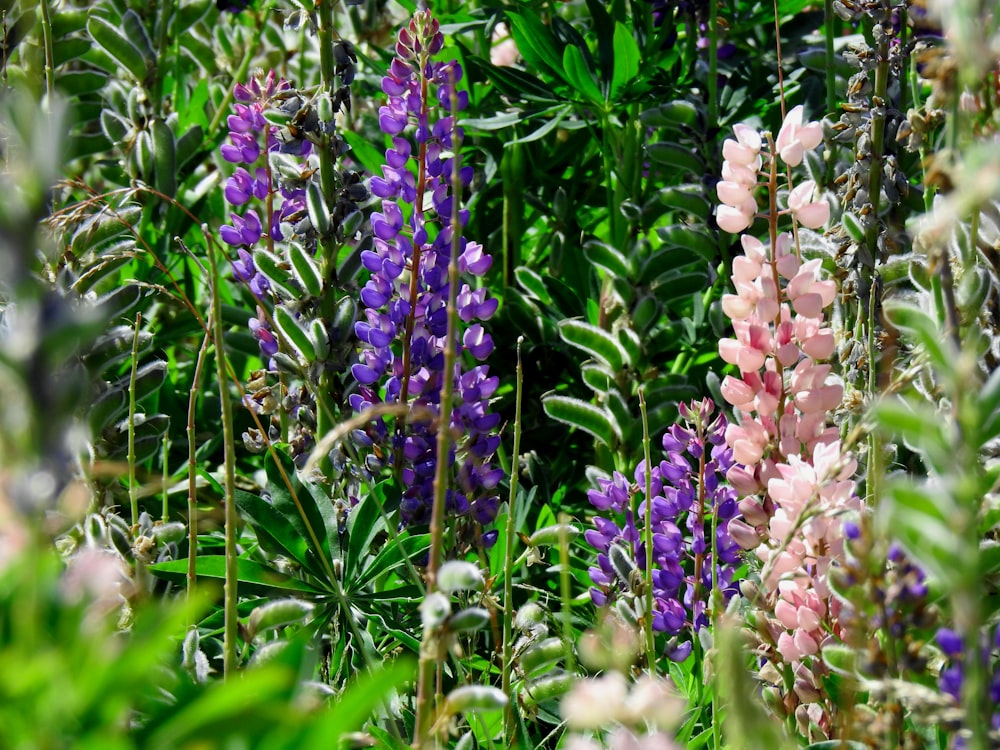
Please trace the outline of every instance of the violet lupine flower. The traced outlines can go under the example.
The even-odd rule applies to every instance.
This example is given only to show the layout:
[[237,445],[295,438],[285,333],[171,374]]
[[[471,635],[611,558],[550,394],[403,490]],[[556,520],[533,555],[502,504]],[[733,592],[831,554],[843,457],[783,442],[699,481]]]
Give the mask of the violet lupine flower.
[[[284,237],[281,225],[291,217],[305,212],[305,188],[290,189],[282,184],[274,186],[267,160],[270,152],[283,151],[308,156],[310,143],[296,144],[291,150],[277,138],[278,128],[269,124],[263,115],[264,111],[275,104],[277,95],[290,91],[291,85],[271,71],[265,78],[252,78],[246,85],[239,84],[234,88],[235,114],[228,116],[229,142],[221,146],[220,153],[227,162],[238,165],[225,184],[224,195],[227,202],[235,208],[244,208],[243,213],[231,212],[231,224],[220,227],[220,238],[237,251],[237,259],[231,263],[234,277],[247,285],[259,302],[270,294],[270,283],[257,269],[252,256],[253,249],[266,233],[273,241],[281,241]],[[260,346],[262,355],[270,361],[277,349],[277,344],[259,304],[258,317],[250,321],[250,329]],[[270,219],[261,216],[257,208],[248,207],[255,199],[262,210],[266,210],[268,196],[272,196]]]
[[[935,641],[947,659],[946,665],[942,668],[939,676],[938,685],[942,692],[950,696],[958,705],[962,704],[962,690],[964,682],[966,653],[964,639],[960,633],[947,627],[942,627],[936,632]],[[995,658],[1000,650],[1000,625],[994,629],[991,638],[988,631],[982,635],[980,653],[982,661],[987,668],[989,706],[991,710],[991,729],[995,732],[1000,732],[1000,666]],[[950,747],[962,749],[966,746],[962,738],[957,738]]]
[[[389,73],[381,83],[389,102],[379,110],[380,128],[393,137],[380,177],[371,178],[370,191],[383,201],[371,217],[374,246],[360,257],[371,276],[360,294],[365,317],[354,325],[363,346],[360,359],[351,370],[361,389],[351,397],[352,408],[361,411],[378,402],[405,403],[439,412],[447,328],[448,268],[454,234],[467,222],[468,210],[459,210],[459,227],[451,227],[455,149],[461,134],[451,110],[467,107],[468,94],[455,88],[463,73],[457,62],[440,62],[430,59],[444,46],[438,23],[427,11],[417,13],[409,25],[400,31]],[[460,357],[453,374],[456,399],[451,415],[451,430],[458,440],[447,459],[453,467],[454,486],[447,494],[447,511],[485,524],[494,520],[500,500],[495,490],[504,473],[491,462],[500,440],[494,433],[501,416],[489,412],[488,404],[500,381],[481,363],[465,369]],[[393,452],[403,461],[400,470],[405,487],[401,504],[403,524],[425,524],[430,517],[437,452],[436,428],[429,422],[410,422],[394,436]],[[493,350],[493,341],[480,322],[491,318],[498,304],[485,290],[465,283],[455,292],[459,320],[468,327],[458,333],[457,350],[465,353],[466,361],[483,362]],[[480,244],[458,238],[458,268],[465,276],[482,277],[493,263]],[[390,439],[386,424],[377,421],[357,437],[363,442],[378,443]],[[462,185],[472,182],[472,167],[458,170]]]
[[[723,481],[725,474],[734,464],[732,450],[725,443],[726,418],[720,413],[713,418],[714,404],[708,399],[678,408],[685,425],[674,424],[661,441],[667,458],[652,467],[650,474],[654,596],[653,629],[678,637],[672,640],[667,656],[680,662],[691,652],[693,634],[709,624],[708,604],[713,585],[713,566],[725,602],[738,592],[733,575],[740,564],[740,548],[728,530],[737,513],[737,493]],[[632,489],[623,475],[615,471],[611,479],[598,478],[598,489],[587,492],[591,505],[603,512],[613,511],[615,519],[598,516],[593,519],[595,528],[587,531],[584,538],[598,550],[598,565],[590,568],[592,601],[600,607],[629,587],[620,562],[614,558],[624,553],[637,570],[645,570],[646,558],[643,527],[646,511],[646,499],[633,511],[631,505]],[[634,472],[637,491],[645,493],[646,468],[643,460]],[[711,533],[713,513],[717,515],[715,545],[719,563],[713,563]]]

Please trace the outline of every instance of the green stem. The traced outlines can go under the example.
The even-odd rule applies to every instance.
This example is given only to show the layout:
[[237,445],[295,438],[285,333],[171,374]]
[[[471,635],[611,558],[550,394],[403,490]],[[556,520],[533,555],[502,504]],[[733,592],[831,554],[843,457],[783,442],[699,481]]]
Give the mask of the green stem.
[[176,3],[172,0],[161,0],[159,7],[159,13],[157,33],[156,56],[156,63],[150,88],[153,108],[155,112],[162,112],[163,86],[163,71],[165,67],[166,52],[168,44],[168,27],[172,8]]
[[235,440],[223,330],[221,294],[221,282],[216,255],[218,250],[210,245],[208,253],[212,297],[211,318],[223,434],[224,458],[224,525],[225,543],[224,626],[223,655],[224,677],[228,680],[235,676],[238,665],[238,569],[237,540],[239,520],[235,502]]
[[872,259],[876,262],[880,261],[877,242],[881,226],[878,218],[881,208],[881,200],[886,112],[886,102],[889,74],[889,35],[882,35],[877,46],[874,90],[872,99],[870,127],[871,151],[868,184],[868,189],[873,221],[869,222],[865,235],[865,241]]
[[[427,591],[437,591],[436,578],[444,553],[444,514],[449,486],[449,459],[452,442],[451,418],[457,353],[458,319],[456,299],[459,280],[458,260],[462,227],[460,219],[461,195],[460,162],[461,142],[457,128],[453,134],[453,152],[451,182],[451,239],[448,275],[449,280],[446,307],[447,321],[437,434],[437,455],[433,488],[434,492],[431,512],[429,561],[426,573]],[[438,633],[433,629],[425,626],[418,664],[417,716],[414,745],[422,748],[430,736],[433,707],[430,694],[437,658],[437,645]],[[414,253],[414,267],[410,270],[414,281],[420,276],[415,244]],[[457,112],[457,94],[453,94],[451,111]],[[416,307],[415,297],[411,301],[411,320]],[[426,94],[427,78],[422,76],[422,85]]]
[[576,674],[576,665],[572,629],[572,603],[570,573],[569,539],[568,535],[569,517],[564,513],[560,513],[558,521],[559,525],[559,563],[561,608],[562,638],[565,651],[564,657],[566,672],[571,675]]
[[[519,480],[518,459],[520,454],[522,394],[523,390],[523,371],[521,359],[521,347],[523,336],[518,338],[516,350],[516,385],[513,451],[510,474],[510,485],[506,531],[504,566],[504,605],[502,673],[502,691],[504,695],[511,696],[511,676],[513,668],[513,622],[514,616],[513,593],[513,581],[515,546],[515,507]],[[509,701],[505,715],[505,746],[514,748],[518,747],[513,701]]]
[[826,62],[826,112],[833,116],[837,109],[837,102],[836,79],[834,63],[835,55],[834,42],[835,26],[835,14],[833,8],[833,0],[824,0],[824,31]]
[[187,503],[188,525],[188,535],[187,596],[189,600],[194,596],[196,584],[198,533],[196,440],[195,425],[196,411],[203,369],[212,336],[210,332],[206,331],[197,357],[188,406],[186,435],[188,446],[188,494]]
[[642,439],[645,470],[645,488],[644,538],[645,556],[644,564],[645,594],[645,606],[644,629],[646,641],[647,667],[651,676],[656,677],[655,639],[652,625],[654,608],[653,575],[653,558],[652,499],[651,452],[647,408],[643,386],[638,392],[643,435]]
[[[223,122],[230,113],[230,104],[233,98],[236,85],[245,79],[256,49],[253,44],[248,44],[245,50],[244,55],[234,75],[226,92],[207,129],[207,133],[212,134],[219,132]],[[257,34],[259,34],[262,28],[263,20],[258,18]]]
[[709,44],[708,54],[709,58],[709,66],[707,86],[708,104],[708,132],[713,134],[718,125],[718,17],[718,0],[708,0],[709,14],[708,24]]
[[162,523],[165,524],[169,521],[169,506],[168,487],[169,475],[168,471],[169,453],[170,442],[166,431],[162,437],[161,470],[161,491],[162,495],[161,518]]
[[49,0],[40,0],[41,22],[45,60],[44,65],[44,73],[46,92],[46,100],[45,107],[46,111],[50,111],[55,92],[54,85],[54,67],[53,36]]
[[137,313],[133,335],[132,350],[132,357],[129,386],[128,437],[129,496],[130,500],[131,520],[133,531],[138,527],[138,489],[136,477],[135,430],[136,406],[136,388],[138,364],[138,346],[142,317],[142,313]]
[[[317,35],[320,57],[321,91],[332,97],[336,89],[335,65],[333,51],[336,33],[333,20],[333,2],[329,0],[319,0],[316,5],[318,18]],[[330,146],[330,134],[325,134],[318,150],[320,166],[320,184],[326,206],[330,207],[335,205],[336,185],[335,162]],[[318,238],[324,265],[325,278],[336,279],[336,264],[339,247],[333,236],[328,235]]]

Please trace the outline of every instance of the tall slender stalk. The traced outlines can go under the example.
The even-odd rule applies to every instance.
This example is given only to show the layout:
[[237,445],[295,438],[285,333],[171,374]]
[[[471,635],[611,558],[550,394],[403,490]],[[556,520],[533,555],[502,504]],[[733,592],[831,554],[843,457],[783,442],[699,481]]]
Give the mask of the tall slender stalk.
[[653,580],[652,486],[650,436],[644,386],[638,392],[643,435],[643,453],[645,464],[645,480],[644,495],[645,499],[644,530],[645,559],[644,564],[645,594],[645,607],[644,630],[646,641],[646,649],[647,667],[651,675],[656,676],[655,641],[652,623],[654,603]]
[[[511,696],[511,685],[513,638],[513,576],[516,541],[515,532],[515,507],[519,480],[518,459],[520,452],[521,426],[521,413],[523,389],[523,371],[521,359],[521,346],[524,336],[520,336],[517,341],[516,354],[516,386],[513,449],[510,476],[510,488],[506,524],[504,566],[504,593],[503,646],[501,686],[504,695]],[[505,746],[515,748],[519,746],[517,737],[513,701],[507,705],[505,717]]]
[[575,652],[572,635],[572,601],[570,581],[570,561],[568,528],[569,530],[569,517],[564,513],[560,513],[558,521],[559,535],[559,565],[562,635],[565,652],[564,660],[567,672],[572,675],[576,672]]
[[55,93],[54,84],[54,65],[53,36],[49,0],[40,0],[41,23],[44,52],[44,74],[46,93],[46,100],[44,106],[46,111],[50,111],[51,103]]
[[196,584],[198,536],[197,485],[196,443],[195,436],[195,416],[203,369],[212,336],[210,331],[206,331],[198,353],[189,397],[186,430],[188,450],[188,491],[187,506],[188,528],[188,561],[186,579],[186,588],[188,600],[194,596]]
[[238,597],[237,538],[239,521],[235,503],[235,440],[223,330],[222,308],[220,291],[221,283],[216,255],[218,251],[210,244],[208,254],[212,295],[211,318],[223,432],[224,464],[225,560],[223,666],[227,680],[235,675],[238,665],[237,641],[238,637]]
[[[449,486],[450,452],[452,443],[451,418],[457,354],[458,316],[456,300],[459,279],[458,260],[461,236],[460,208],[461,204],[460,153],[462,144],[459,131],[456,127],[453,137],[453,152],[451,182],[451,243],[448,270],[449,281],[446,305],[447,330],[443,354],[443,366],[437,434],[437,457],[433,487],[433,498],[430,525],[430,548],[426,580],[427,590],[432,592],[437,590],[436,576],[442,562],[444,543],[444,514]],[[433,709],[430,692],[438,657],[438,635],[433,628],[425,627],[418,664],[417,719],[414,746],[421,747],[428,741],[431,728]],[[407,333],[412,335],[412,317],[416,309],[414,291],[419,272],[418,243],[414,243],[411,295],[411,315],[408,320]],[[458,112],[457,98],[452,80],[451,112]],[[425,107],[427,82],[426,76],[422,76]],[[421,158],[421,172],[425,165],[425,158]],[[404,400],[406,394],[402,391],[399,399]],[[424,143],[420,153],[424,157]]]
[[128,438],[128,458],[129,490],[131,517],[131,523],[134,530],[138,525],[138,490],[136,474],[135,434],[136,404],[136,390],[138,363],[138,346],[142,317],[141,312],[136,314],[131,353],[131,365],[129,385]]

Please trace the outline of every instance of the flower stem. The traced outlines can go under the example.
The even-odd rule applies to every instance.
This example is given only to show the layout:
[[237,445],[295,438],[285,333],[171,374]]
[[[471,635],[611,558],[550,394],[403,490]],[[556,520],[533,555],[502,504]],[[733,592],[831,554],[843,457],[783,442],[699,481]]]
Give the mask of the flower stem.
[[[511,696],[511,683],[513,639],[513,576],[515,549],[515,508],[519,479],[518,464],[520,452],[522,395],[523,387],[523,371],[521,359],[521,347],[523,336],[518,338],[516,350],[516,386],[513,449],[510,476],[510,487],[505,535],[504,580],[504,605],[502,675],[502,691],[506,696]],[[518,747],[513,701],[509,701],[505,715],[505,747]]]
[[187,500],[188,532],[187,596],[189,600],[194,597],[196,582],[198,540],[197,471],[195,431],[196,411],[203,369],[212,336],[207,330],[198,353],[189,397],[186,429],[188,448],[188,496]]
[[221,280],[218,268],[217,249],[210,245],[208,253],[211,287],[211,319],[223,431],[224,460],[225,564],[223,661],[225,678],[230,679],[235,675],[238,664],[238,596],[237,537],[239,520],[235,503],[235,451],[234,428],[224,343],[221,295]]
[[136,476],[135,432],[136,406],[136,388],[138,364],[138,346],[142,317],[141,312],[136,314],[132,345],[132,359],[129,386],[128,443],[129,492],[131,515],[131,523],[134,532],[138,525],[138,490]]
[[644,538],[645,554],[644,569],[645,585],[645,628],[647,665],[650,675],[655,677],[656,670],[655,641],[652,623],[653,619],[654,596],[652,575],[653,569],[652,495],[651,455],[647,408],[643,386],[638,391],[643,434],[643,451],[645,466],[645,488]]

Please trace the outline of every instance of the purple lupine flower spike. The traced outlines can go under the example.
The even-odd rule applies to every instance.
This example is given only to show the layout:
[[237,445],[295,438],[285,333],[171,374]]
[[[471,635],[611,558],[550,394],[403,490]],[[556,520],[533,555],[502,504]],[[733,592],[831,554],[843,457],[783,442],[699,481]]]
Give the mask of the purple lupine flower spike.
[[[633,485],[618,471],[610,479],[598,478],[598,488],[588,491],[588,501],[604,515],[593,518],[595,529],[585,532],[586,541],[598,551],[598,566],[590,569],[592,601],[600,607],[629,588],[610,553],[613,547],[624,552],[639,571],[646,566],[645,532],[641,530],[650,503],[654,568],[652,575],[655,607],[652,619],[654,630],[674,636],[668,645],[667,657],[681,661],[691,653],[691,640],[697,631],[709,624],[708,605],[713,585],[713,570],[725,602],[737,593],[735,570],[740,564],[740,548],[729,533],[729,523],[737,517],[736,492],[721,479],[733,464],[732,450],[723,443],[727,420],[720,414],[713,418],[714,406],[710,400],[680,406],[679,412],[687,425],[675,424],[665,433],[662,443],[666,458],[648,469],[651,496],[632,510],[632,490],[645,493],[648,470],[643,460],[636,469]],[[711,533],[713,514],[716,518],[715,550],[718,560],[713,560]]]
[[[464,225],[468,212],[459,211],[459,227],[451,227],[453,156],[447,154],[461,134],[449,109],[453,102],[459,110],[467,106],[468,94],[454,90],[463,75],[458,63],[431,60],[444,44],[438,23],[428,12],[421,12],[399,33],[395,56],[381,86],[389,100],[379,109],[379,126],[392,138],[380,176],[371,178],[370,192],[381,200],[380,209],[371,215],[372,248],[361,255],[361,262],[371,276],[359,295],[367,310],[354,329],[363,346],[359,362],[351,368],[355,379],[367,390],[354,408],[379,402],[374,389],[381,383],[382,399],[390,403],[402,400],[435,411],[439,410],[447,327],[448,267],[453,234]],[[468,326],[458,334],[457,348],[468,353],[447,376],[454,378],[456,400],[451,413],[451,430],[459,439],[447,459],[453,467],[453,486],[447,495],[448,512],[481,524],[492,522],[500,505],[496,489],[504,473],[492,464],[500,439],[494,435],[500,416],[489,412],[489,401],[500,382],[480,362],[492,352],[493,341],[481,324],[492,316],[498,305],[485,288],[465,282],[456,295],[460,321]],[[437,446],[432,423],[410,423],[398,434],[390,452],[401,460],[400,475],[405,485],[400,513],[404,524],[427,523],[431,510]],[[480,245],[459,238],[460,272],[472,277],[485,275],[492,262]],[[459,181],[469,185],[473,170],[461,167]],[[424,191],[418,196],[416,175]],[[433,102],[422,95],[430,90]],[[380,423],[383,439],[389,437]]]

